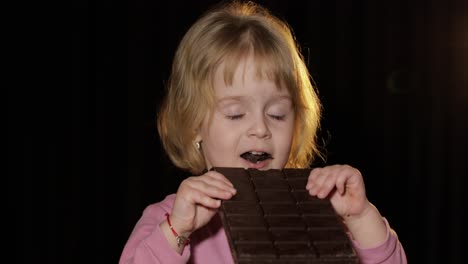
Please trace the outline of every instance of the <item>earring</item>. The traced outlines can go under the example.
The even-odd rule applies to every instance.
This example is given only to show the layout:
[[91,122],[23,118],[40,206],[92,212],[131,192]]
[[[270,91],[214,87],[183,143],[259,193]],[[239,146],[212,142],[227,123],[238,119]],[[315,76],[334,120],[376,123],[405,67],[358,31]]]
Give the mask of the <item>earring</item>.
[[197,150],[200,150],[201,148],[201,141],[197,141],[199,142],[195,142],[195,143]]

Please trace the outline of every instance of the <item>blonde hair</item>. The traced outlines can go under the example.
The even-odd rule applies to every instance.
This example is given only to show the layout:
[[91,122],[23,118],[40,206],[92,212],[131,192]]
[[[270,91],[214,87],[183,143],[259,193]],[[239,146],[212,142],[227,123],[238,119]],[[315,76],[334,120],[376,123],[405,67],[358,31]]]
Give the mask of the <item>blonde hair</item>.
[[297,168],[308,167],[315,156],[320,155],[316,145],[316,136],[320,120],[321,105],[312,83],[311,78],[296,43],[291,30],[287,24],[271,14],[268,10],[252,2],[241,3],[236,1],[216,8],[208,12],[192,25],[180,43],[174,58],[171,75],[167,85],[167,95],[161,106],[158,118],[158,131],[163,145],[169,157],[176,166],[200,174],[205,168],[205,161],[202,153],[195,145],[196,132],[215,105],[214,91],[212,82],[217,68],[224,62],[224,78],[227,85],[232,84],[233,76],[239,62],[249,54],[253,53],[258,75],[274,80],[278,87],[285,87],[291,95],[295,113],[295,125],[291,149],[286,167]]

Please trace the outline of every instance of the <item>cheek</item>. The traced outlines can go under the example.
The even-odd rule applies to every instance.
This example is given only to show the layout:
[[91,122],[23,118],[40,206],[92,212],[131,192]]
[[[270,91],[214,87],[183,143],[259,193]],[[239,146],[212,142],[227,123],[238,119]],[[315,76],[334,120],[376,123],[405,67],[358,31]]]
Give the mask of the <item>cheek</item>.
[[226,154],[233,151],[233,149],[236,137],[232,130],[227,130],[222,127],[213,127],[205,134],[205,143],[210,155],[212,159],[220,159]]
[[284,124],[284,126],[282,126],[281,131],[284,139],[289,138],[292,140],[294,133],[294,122],[288,120],[287,123]]
[[288,127],[283,130],[284,131],[283,136],[281,141],[282,145],[282,147],[287,156],[289,156],[289,153],[291,148],[294,135],[294,124],[290,124]]

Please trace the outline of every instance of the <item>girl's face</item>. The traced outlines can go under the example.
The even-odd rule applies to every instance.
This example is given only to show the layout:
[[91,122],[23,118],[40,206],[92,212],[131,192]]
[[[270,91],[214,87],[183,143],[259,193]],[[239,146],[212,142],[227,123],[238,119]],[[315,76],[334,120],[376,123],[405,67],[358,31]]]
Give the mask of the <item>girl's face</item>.
[[207,168],[216,167],[231,167],[254,168],[263,170],[272,169],[283,169],[288,159],[293,135],[295,115],[290,95],[286,89],[279,89],[274,81],[257,77],[254,59],[250,56],[241,61],[234,75],[232,85],[227,86],[224,80],[223,67],[219,67],[215,74],[214,85],[216,105],[212,116],[207,116],[198,131],[196,141],[202,141],[202,149]]

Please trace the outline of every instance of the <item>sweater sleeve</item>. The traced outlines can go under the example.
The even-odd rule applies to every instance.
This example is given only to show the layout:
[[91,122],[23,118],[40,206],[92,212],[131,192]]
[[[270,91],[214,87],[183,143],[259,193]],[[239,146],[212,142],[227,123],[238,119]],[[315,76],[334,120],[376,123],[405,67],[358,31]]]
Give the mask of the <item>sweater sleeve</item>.
[[403,247],[398,239],[396,232],[390,228],[388,221],[384,217],[383,220],[385,223],[387,230],[386,240],[381,244],[375,247],[369,248],[362,248],[357,241],[351,239],[354,248],[360,260],[360,263],[365,264],[370,263],[377,264],[406,264],[407,262],[406,256]]
[[167,198],[162,202],[148,206],[144,211],[142,216],[134,228],[124,248],[120,258],[119,264],[144,264],[167,263],[174,264],[187,263],[190,257],[190,245],[187,245],[181,255],[172,249],[162,232],[159,226],[160,223],[164,221],[164,217],[166,212],[170,211],[170,207],[164,205],[168,204],[167,200],[172,200],[171,198]]

